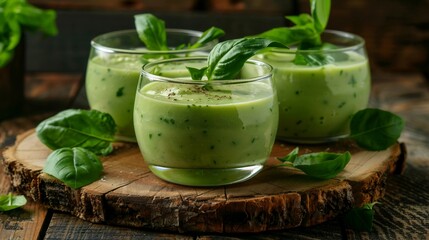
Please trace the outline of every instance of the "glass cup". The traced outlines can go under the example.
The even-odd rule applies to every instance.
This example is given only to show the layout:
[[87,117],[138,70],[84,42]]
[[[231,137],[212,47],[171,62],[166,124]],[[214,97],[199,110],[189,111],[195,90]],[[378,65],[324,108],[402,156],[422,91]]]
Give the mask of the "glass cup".
[[275,88],[273,87],[271,75],[272,68],[268,64],[258,61],[250,60],[245,63],[238,78],[233,80],[191,80],[190,75],[186,67],[201,68],[207,65],[207,57],[195,57],[158,61],[145,65],[141,74],[135,101],[134,112],[134,122],[138,144],[144,159],[153,173],[166,181],[189,186],[214,186],[230,184],[243,181],[250,178],[258,173],[269,156],[275,139],[278,120],[278,108]]
[[359,36],[344,32],[327,30],[322,35],[322,41],[338,46],[332,49],[318,50],[274,49],[269,52],[258,55],[255,59],[261,60],[273,66],[273,76],[278,95],[279,105],[279,123],[277,135],[277,139],[295,143],[314,144],[334,141],[349,136],[349,123],[354,113],[367,107],[369,99],[371,82],[370,77],[370,70],[364,40]]
[[141,68],[145,63],[161,59],[175,57],[200,56],[206,56],[211,49],[219,41],[215,40],[198,48],[190,49],[182,49],[174,50],[173,48],[180,46],[187,43],[194,43],[202,34],[202,32],[179,29],[167,29],[167,41],[172,50],[164,51],[153,51],[146,49],[135,30],[126,30],[108,33],[98,36],[91,41],[91,49],[86,72],[86,92],[91,110],[94,109],[111,114],[117,125],[117,140],[136,142],[132,117],[134,100],[138,81]]

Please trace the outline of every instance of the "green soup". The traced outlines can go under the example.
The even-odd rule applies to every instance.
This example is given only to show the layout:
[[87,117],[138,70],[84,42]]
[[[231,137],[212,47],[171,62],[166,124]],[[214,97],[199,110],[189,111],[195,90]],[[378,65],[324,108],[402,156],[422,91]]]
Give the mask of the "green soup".
[[139,78],[140,71],[143,64],[140,60],[138,55],[117,55],[104,58],[98,56],[90,59],[88,63],[86,77],[86,88],[89,105],[94,109],[108,113],[113,117],[117,125],[119,140],[124,140],[135,141],[135,136],[132,117],[135,95]]
[[264,163],[269,155],[272,147],[277,126],[278,114],[277,102],[270,86],[266,84],[256,82],[237,87],[232,86],[206,91],[200,86],[159,82],[148,83],[136,95],[134,118],[138,142],[146,162],[150,165],[163,166],[173,168],[189,168],[193,169],[204,168],[223,168],[242,167]]
[[362,109],[367,107],[370,93],[370,72],[368,62],[366,58],[354,52],[347,52],[340,61],[321,66],[310,66],[296,65],[291,61],[295,55],[270,53],[258,56],[274,67],[273,79],[277,90],[279,105],[279,124],[277,134],[277,138],[288,141],[306,143],[316,143],[334,140],[349,135],[349,123],[353,114]]

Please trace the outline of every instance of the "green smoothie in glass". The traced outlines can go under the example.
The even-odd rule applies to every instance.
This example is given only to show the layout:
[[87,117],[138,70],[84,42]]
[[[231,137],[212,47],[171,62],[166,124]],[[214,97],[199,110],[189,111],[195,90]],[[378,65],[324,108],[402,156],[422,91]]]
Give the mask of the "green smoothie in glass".
[[261,170],[264,163],[270,154],[274,141],[277,127],[278,115],[278,109],[276,96],[271,80],[271,67],[261,62],[249,61],[245,64],[238,79],[229,80],[196,81],[190,79],[189,73],[185,67],[199,67],[206,62],[206,58],[191,58],[157,62],[145,65],[135,102],[134,121],[137,139],[144,158],[152,172],[165,180],[180,184],[196,186],[211,186],[227,184],[246,180]]
[[[369,65],[364,46],[364,40],[355,35],[337,31],[326,31],[321,35],[323,42],[333,44],[334,48],[314,50],[278,49],[274,49],[269,52],[259,55],[255,58],[271,64],[274,69],[273,77],[278,92],[279,108],[279,123],[277,138],[281,140],[300,143],[319,143],[333,141],[348,136],[349,132],[349,124],[353,114],[362,109],[366,108],[369,100],[371,83]],[[327,60],[325,64],[302,64],[297,61],[298,57],[309,59],[315,58]]]
[[155,50],[148,50],[140,39],[136,30],[128,30],[109,33],[96,37],[91,43],[92,46],[87,68],[86,77],[86,91],[91,109],[94,109],[111,114],[117,125],[117,139],[125,141],[136,141],[135,136],[132,117],[134,100],[135,94],[141,68],[145,63],[156,60],[173,57],[195,56],[205,56],[217,42],[217,39],[192,49],[186,48],[172,49],[185,43],[194,43],[202,34],[202,32],[188,30],[172,29],[167,29],[166,32],[169,46],[172,47],[168,50],[157,51]]

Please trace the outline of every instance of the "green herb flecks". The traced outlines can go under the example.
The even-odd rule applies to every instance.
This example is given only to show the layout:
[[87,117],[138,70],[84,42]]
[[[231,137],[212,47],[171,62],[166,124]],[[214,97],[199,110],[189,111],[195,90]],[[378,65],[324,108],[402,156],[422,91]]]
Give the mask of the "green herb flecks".
[[333,178],[342,171],[351,159],[351,154],[348,152],[342,153],[338,153],[322,152],[299,155],[298,156],[299,148],[295,148],[293,151],[286,156],[278,159],[288,166],[292,165],[295,168],[299,169],[309,176],[322,179],[329,179]]
[[84,148],[79,147],[69,148],[66,147],[53,151],[49,156],[42,171],[60,180],[70,187],[75,189],[89,184],[99,179],[103,170],[103,165],[97,156],[92,152]]
[[49,36],[53,36],[57,34],[58,30],[56,26],[56,12],[53,10],[42,10],[30,4],[25,0],[4,0],[0,2],[0,67],[5,66],[13,57],[15,48],[17,47],[21,39],[22,34],[26,31],[35,32],[40,32]]
[[27,199],[22,195],[16,195],[16,196],[11,193],[10,193],[6,195],[0,195],[0,211],[9,211],[23,206],[27,203]]

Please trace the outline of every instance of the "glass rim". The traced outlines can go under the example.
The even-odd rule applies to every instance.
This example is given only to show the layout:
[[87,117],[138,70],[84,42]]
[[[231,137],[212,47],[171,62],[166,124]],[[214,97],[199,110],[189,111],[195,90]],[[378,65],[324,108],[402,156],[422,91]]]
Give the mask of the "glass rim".
[[[139,54],[184,54],[197,51],[205,51],[209,50],[215,46],[219,41],[216,39],[202,45],[197,48],[191,48],[193,49],[186,48],[182,49],[160,50],[136,49],[125,49],[121,48],[109,47],[99,43],[100,39],[107,38],[124,34],[128,34],[133,33],[138,34],[135,29],[125,29],[127,30],[122,30],[110,32],[99,35],[95,37],[91,40],[91,46],[96,49],[104,52],[111,53]],[[169,34],[181,34],[193,37],[201,37],[204,32],[193,30],[186,29],[166,28],[167,38]],[[143,46],[145,44],[142,42]]]
[[253,59],[249,59],[244,63],[248,63],[266,68],[267,68],[267,73],[254,77],[250,78],[237,79],[219,80],[195,80],[189,79],[171,78],[157,75],[146,71],[147,68],[154,67],[157,65],[162,64],[176,62],[194,61],[199,60],[203,60],[207,61],[208,57],[199,56],[197,57],[185,57],[168,59],[164,60],[160,60],[148,63],[142,66],[141,75],[144,75],[151,79],[155,81],[177,83],[186,84],[201,85],[205,85],[209,83],[215,85],[224,85],[245,83],[259,81],[267,78],[271,78],[273,73],[273,67],[269,64],[265,62],[258,60]]
[[360,36],[356,34],[348,32],[336,30],[332,30],[328,29],[321,34],[325,33],[345,39],[353,40],[357,42],[357,43],[350,46],[339,46],[338,48],[332,49],[300,50],[295,49],[275,48],[270,48],[270,52],[296,54],[296,52],[305,53],[331,53],[349,51],[354,51],[365,47],[365,40]]

